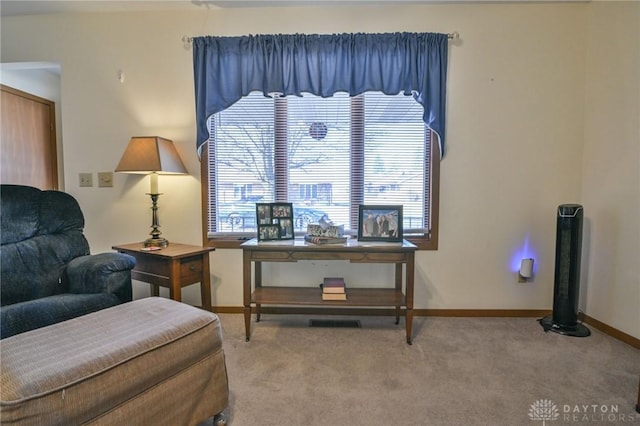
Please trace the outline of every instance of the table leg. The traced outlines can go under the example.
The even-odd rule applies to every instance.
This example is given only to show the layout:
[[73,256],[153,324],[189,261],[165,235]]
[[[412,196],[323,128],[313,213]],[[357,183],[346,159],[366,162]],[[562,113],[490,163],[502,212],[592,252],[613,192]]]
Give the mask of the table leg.
[[247,343],[250,339],[251,323],[251,252],[248,250],[243,250],[243,294],[244,312],[245,334]]
[[245,341],[248,342],[250,341],[251,325],[251,307],[246,307],[245,305],[244,312],[245,334]]
[[170,298],[176,301],[181,302],[181,287],[180,260],[175,260],[171,262],[170,275]]
[[412,329],[413,313],[413,309],[407,309],[406,312],[406,338],[407,344],[412,345]]
[[[402,290],[402,272],[403,264],[398,262],[395,266],[395,287],[397,292],[401,292]],[[401,311],[401,307],[400,305],[396,305],[395,309],[396,313],[396,318],[395,325],[399,324],[400,313]]]
[[212,311],[211,294],[210,268],[209,257],[209,253],[202,253],[202,280],[200,284],[201,286],[201,296],[203,308],[211,312]]
[[[254,272],[255,278],[255,287],[257,288],[262,286],[262,263],[260,262],[255,262]],[[261,306],[260,304],[256,304],[256,322],[259,322],[261,318]]]
[[151,295],[155,297],[159,297],[159,287],[158,285],[150,284],[150,287]]
[[415,257],[413,252],[407,254],[406,273],[406,331],[407,343],[411,345],[412,343],[412,327],[413,315],[414,293],[414,279]]
[[640,412],[640,381],[639,379],[638,390],[638,397],[637,401],[636,410],[639,414]]

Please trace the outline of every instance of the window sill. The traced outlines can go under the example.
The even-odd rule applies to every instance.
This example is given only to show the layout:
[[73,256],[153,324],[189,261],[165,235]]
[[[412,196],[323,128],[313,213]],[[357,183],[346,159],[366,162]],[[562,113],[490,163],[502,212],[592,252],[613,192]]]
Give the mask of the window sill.
[[[208,238],[208,246],[218,249],[240,249],[241,244],[251,239],[251,237],[242,237],[238,238]],[[436,240],[418,236],[405,237],[405,239],[416,245],[418,250],[437,250],[438,246]]]
[[434,251],[438,249],[438,244],[437,239],[429,238],[425,236],[413,236],[409,237],[405,237],[406,240],[416,245],[418,250],[432,250]]

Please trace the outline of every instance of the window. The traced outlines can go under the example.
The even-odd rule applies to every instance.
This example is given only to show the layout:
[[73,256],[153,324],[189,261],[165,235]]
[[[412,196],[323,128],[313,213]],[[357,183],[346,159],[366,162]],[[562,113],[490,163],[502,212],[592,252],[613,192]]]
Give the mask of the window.
[[304,234],[308,223],[316,222],[325,215],[351,233],[357,236],[358,204],[403,204],[405,238],[418,243],[421,248],[437,248],[437,206],[438,152],[432,143],[432,131],[422,122],[423,108],[410,96],[369,92],[352,98],[342,92],[328,98],[305,94],[300,97],[267,97],[255,91],[230,107],[214,115],[209,121],[210,137],[205,150],[203,181],[206,186],[206,212],[208,236],[216,246],[231,246],[223,243],[243,237],[254,237],[256,232],[255,202],[292,202],[294,209],[294,227],[298,235]]

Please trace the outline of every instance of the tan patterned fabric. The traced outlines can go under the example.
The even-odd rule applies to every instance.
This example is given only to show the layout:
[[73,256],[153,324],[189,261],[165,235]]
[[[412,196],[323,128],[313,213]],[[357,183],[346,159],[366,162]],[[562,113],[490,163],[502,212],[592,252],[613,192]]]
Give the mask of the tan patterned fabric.
[[228,405],[228,385],[219,320],[216,315],[172,300],[154,297],[138,300],[50,326],[3,339],[0,345],[0,421],[4,424],[38,425],[107,424],[119,423],[138,424],[149,422],[177,425],[196,424],[222,411]]

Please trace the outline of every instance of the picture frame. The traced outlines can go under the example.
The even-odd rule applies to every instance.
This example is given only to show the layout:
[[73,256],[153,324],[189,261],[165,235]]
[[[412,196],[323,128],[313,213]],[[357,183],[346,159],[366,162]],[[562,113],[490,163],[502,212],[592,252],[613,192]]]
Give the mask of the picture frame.
[[403,205],[369,205],[359,204],[358,223],[358,241],[401,242],[403,239]]
[[256,212],[257,234],[258,241],[294,240],[293,215],[293,207],[292,203],[279,203],[256,203]]

